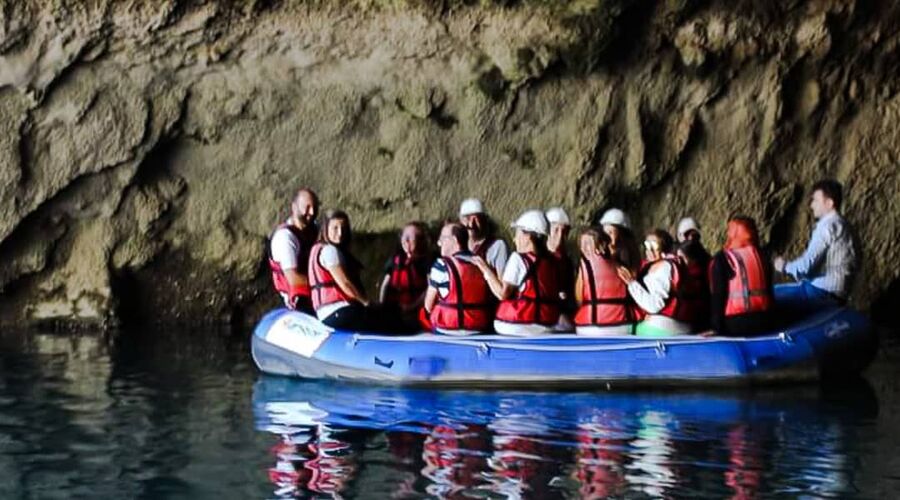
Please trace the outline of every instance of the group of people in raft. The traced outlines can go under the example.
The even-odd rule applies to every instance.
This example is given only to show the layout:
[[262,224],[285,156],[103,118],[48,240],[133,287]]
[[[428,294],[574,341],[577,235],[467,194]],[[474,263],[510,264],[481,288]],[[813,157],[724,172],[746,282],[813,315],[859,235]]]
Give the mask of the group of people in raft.
[[457,219],[444,222],[437,242],[441,256],[432,258],[426,224],[412,221],[401,230],[399,250],[386,264],[377,304],[367,299],[361,280],[361,265],[351,251],[352,233],[349,215],[339,209],[328,213],[319,227],[316,223],[320,202],[313,189],[301,188],[292,201],[290,217],[271,235],[269,259],[274,285],[287,307],[315,315],[326,326],[344,330],[397,333],[427,330],[446,335],[466,335],[489,332],[507,335],[526,336],[565,331],[591,336],[613,335],[666,336],[698,332],[727,336],[748,336],[769,331],[773,315],[773,272],[784,273],[798,282],[778,294],[812,309],[844,302],[856,263],[854,244],[847,222],[840,214],[843,186],[834,180],[823,180],[812,186],[810,207],[817,222],[806,251],[798,259],[766,258],[753,218],[735,215],[727,223],[727,237],[720,251],[711,257],[701,242],[701,228],[692,217],[682,218],[677,227],[677,239],[661,228],[646,233],[641,252],[626,213],[613,207],[602,214],[598,226],[581,230],[578,241],[580,257],[577,269],[567,254],[566,241],[572,226],[565,209],[527,210],[513,223],[515,251],[510,253],[506,243],[495,235],[494,226],[481,201],[472,198],[462,202]]

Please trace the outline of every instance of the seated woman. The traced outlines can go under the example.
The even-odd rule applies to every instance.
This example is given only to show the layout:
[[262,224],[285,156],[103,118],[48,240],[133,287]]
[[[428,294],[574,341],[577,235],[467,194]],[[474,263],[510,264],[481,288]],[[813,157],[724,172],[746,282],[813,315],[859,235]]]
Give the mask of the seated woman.
[[772,268],[760,249],[758,232],[754,221],[748,217],[738,216],[729,220],[727,228],[727,239],[723,249],[714,256],[710,274],[711,302],[711,327],[717,334],[725,336],[747,336],[766,332],[770,327],[771,317],[770,313],[774,303],[772,285]]
[[579,241],[581,253],[581,262],[575,285],[575,299],[579,306],[575,315],[575,327],[577,335],[592,336],[617,335],[631,335],[633,328],[633,320],[629,303],[627,287],[617,274],[618,263],[610,251],[610,238],[607,234],[594,229],[588,229],[581,234]]
[[385,266],[385,273],[379,288],[379,300],[386,308],[386,313],[400,316],[409,329],[416,329],[428,284],[427,276],[432,259],[430,255],[426,227],[422,222],[410,222],[404,226],[400,236],[400,244],[398,250],[388,261]]
[[629,269],[620,266],[618,270],[620,278],[627,284],[629,294],[640,309],[646,313],[645,319],[636,325],[635,334],[641,336],[666,336],[690,333],[692,320],[686,307],[683,306],[680,296],[682,277],[686,272],[683,266],[673,255],[673,239],[665,230],[657,229],[647,235],[644,242],[646,263],[636,278]]
[[324,324],[335,329],[377,331],[379,326],[373,321],[377,316],[369,313],[367,307],[369,303],[365,296],[360,277],[362,267],[359,261],[350,253],[351,231],[349,216],[340,210],[327,213],[318,242],[312,247],[309,264],[309,278],[312,291],[312,301],[317,317]]
[[602,229],[610,238],[610,251],[621,265],[634,272],[638,272],[641,264],[640,249],[631,228],[630,222],[628,216],[621,210],[617,208],[610,208],[604,212],[599,222]]
[[494,323],[494,330],[500,334],[522,336],[538,335],[552,332],[560,319],[562,285],[558,273],[559,263],[547,252],[545,240],[548,230],[548,223],[542,210],[529,210],[520,216],[512,226],[516,229],[515,238],[516,252],[509,257],[501,280],[482,258],[477,257],[473,260],[482,272],[493,294],[500,302]]

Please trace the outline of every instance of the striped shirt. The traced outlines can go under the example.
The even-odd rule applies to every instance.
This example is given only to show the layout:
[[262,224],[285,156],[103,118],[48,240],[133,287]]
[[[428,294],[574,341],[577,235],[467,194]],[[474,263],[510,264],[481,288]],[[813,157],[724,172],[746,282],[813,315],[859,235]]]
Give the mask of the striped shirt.
[[817,223],[806,250],[802,256],[786,264],[784,272],[797,280],[807,280],[814,286],[842,298],[846,298],[851,281],[852,275],[856,268],[856,253],[851,232],[846,220],[834,211],[822,217]]
[[[449,293],[450,279],[450,275],[445,258],[438,258],[432,266],[428,278],[429,285],[437,290],[440,298],[446,298]],[[460,251],[453,256],[465,261],[471,262],[472,254],[467,251]]]

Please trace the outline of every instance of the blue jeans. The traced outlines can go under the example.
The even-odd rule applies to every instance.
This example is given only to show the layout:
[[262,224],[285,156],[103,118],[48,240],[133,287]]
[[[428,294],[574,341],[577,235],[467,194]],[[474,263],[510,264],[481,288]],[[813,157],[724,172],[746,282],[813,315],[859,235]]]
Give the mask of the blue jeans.
[[774,290],[774,294],[777,305],[782,309],[799,312],[813,312],[836,307],[843,306],[846,301],[827,291],[818,288],[812,285],[809,281],[804,280],[797,283],[775,285]]

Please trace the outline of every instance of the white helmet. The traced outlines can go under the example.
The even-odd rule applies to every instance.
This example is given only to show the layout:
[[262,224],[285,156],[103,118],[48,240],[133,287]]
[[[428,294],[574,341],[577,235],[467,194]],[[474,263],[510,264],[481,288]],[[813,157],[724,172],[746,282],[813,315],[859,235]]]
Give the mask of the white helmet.
[[571,225],[570,220],[565,210],[561,207],[553,207],[546,211],[545,215],[547,220],[550,224]]
[[699,233],[700,231],[700,227],[698,223],[691,217],[685,217],[680,220],[677,227],[677,238],[679,242],[685,241],[685,234],[689,231],[693,230]]
[[547,235],[548,231],[548,223],[547,219],[542,211],[533,209],[525,212],[513,223],[512,222],[511,227],[543,235]]
[[617,208],[612,208],[605,211],[599,222],[600,226],[607,225],[615,225],[630,229],[630,223],[626,214],[621,210]]
[[474,198],[470,198],[463,201],[460,206],[459,213],[459,217],[464,217],[470,215],[486,213],[485,212],[482,202],[478,199]]

